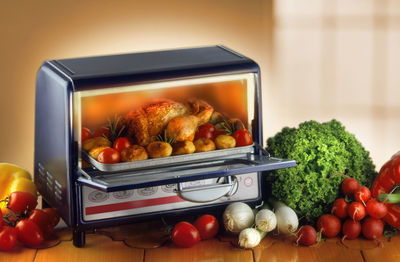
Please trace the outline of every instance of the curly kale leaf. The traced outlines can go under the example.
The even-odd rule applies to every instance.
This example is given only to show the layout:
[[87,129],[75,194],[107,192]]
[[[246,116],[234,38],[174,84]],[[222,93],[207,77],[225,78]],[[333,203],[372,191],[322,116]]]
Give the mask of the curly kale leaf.
[[271,190],[272,196],[284,202],[296,211],[300,217],[304,217],[306,222],[314,223],[319,216],[330,211],[331,205],[340,193],[340,186],[343,176],[333,176],[334,174],[343,173],[358,180],[363,185],[370,186],[376,174],[375,167],[368,153],[354,135],[345,130],[344,126],[337,119],[324,123],[320,123],[316,121],[307,121],[300,124],[298,128],[284,128],[274,136],[267,140],[267,150],[275,157],[296,160],[297,166],[293,168],[281,169],[267,174],[267,181]]

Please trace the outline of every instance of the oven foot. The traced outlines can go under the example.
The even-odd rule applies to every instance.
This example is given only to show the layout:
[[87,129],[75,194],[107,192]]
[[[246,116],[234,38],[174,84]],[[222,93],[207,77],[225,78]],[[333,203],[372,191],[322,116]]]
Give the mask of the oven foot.
[[75,228],[73,231],[73,242],[74,246],[79,247],[83,247],[85,244],[85,231],[80,230]]
[[51,207],[42,197],[42,208],[50,208]]

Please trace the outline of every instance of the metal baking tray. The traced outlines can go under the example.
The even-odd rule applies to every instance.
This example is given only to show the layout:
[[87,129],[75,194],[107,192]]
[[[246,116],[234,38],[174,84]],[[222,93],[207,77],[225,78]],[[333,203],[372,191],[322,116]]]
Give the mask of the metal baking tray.
[[104,164],[99,162],[88,154],[88,153],[82,150],[82,156],[84,160],[85,160],[98,170],[106,172],[111,172],[149,168],[164,166],[168,166],[182,164],[201,160],[228,157],[232,157],[245,154],[254,152],[254,148],[253,145],[248,145],[250,146],[237,147],[229,149],[223,149],[182,155],[172,156],[161,158],[155,158],[151,159],[134,161],[130,162],[122,162],[114,164]]

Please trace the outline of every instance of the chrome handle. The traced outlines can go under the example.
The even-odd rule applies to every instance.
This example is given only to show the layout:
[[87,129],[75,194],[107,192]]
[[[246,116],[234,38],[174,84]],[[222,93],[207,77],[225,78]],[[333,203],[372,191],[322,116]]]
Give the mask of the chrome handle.
[[236,191],[238,184],[236,177],[228,176],[226,183],[220,184],[219,183],[210,185],[188,187],[184,188],[182,183],[178,183],[175,191],[181,198],[191,202],[199,202],[197,203],[211,202],[219,199],[224,196],[229,196],[233,195]]

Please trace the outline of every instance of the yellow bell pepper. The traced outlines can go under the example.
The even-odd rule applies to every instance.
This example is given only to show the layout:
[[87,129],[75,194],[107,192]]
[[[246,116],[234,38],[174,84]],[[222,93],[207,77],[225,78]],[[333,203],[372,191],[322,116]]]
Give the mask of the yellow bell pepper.
[[[29,172],[28,172],[22,168],[12,164],[6,163],[0,163],[0,200],[7,198],[12,192],[19,191],[23,191],[28,192],[37,197],[37,190]],[[0,202],[0,207],[3,214],[9,213],[6,207],[7,203],[3,202]]]

